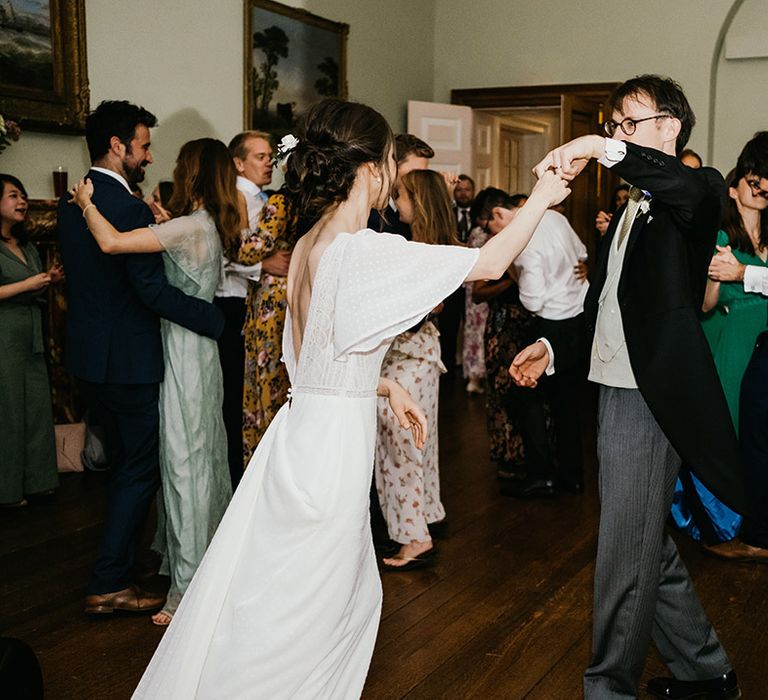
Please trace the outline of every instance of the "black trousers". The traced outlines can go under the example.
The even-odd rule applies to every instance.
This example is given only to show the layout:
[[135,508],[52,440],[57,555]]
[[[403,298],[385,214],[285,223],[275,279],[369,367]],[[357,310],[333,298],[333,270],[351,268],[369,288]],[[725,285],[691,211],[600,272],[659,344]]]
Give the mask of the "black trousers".
[[465,311],[465,305],[466,293],[464,287],[460,287],[444,300],[444,307],[438,318],[440,334],[441,358],[447,370],[446,376],[450,377],[456,374],[456,358],[459,330]]
[[160,485],[159,456],[159,384],[140,384],[136,385],[102,384],[81,381],[80,386],[92,416],[105,431],[108,457],[111,468],[108,508],[97,558],[87,590],[87,594],[104,594],[123,589],[130,584],[129,573],[134,563],[136,547],[141,537],[149,508]]
[[223,404],[222,409],[228,447],[228,461],[233,491],[235,490],[243,474],[244,464],[242,427],[243,413],[244,369],[245,357],[243,328],[246,311],[245,299],[237,297],[215,297],[214,304],[223,312],[225,319],[224,331],[218,341],[219,356],[223,377]]
[[757,547],[768,548],[768,330],[758,337],[755,349],[742,381],[740,400],[740,421],[739,432],[747,489],[753,496],[755,517],[745,517],[740,534],[741,539],[748,544]]
[[585,343],[585,330],[583,313],[575,317],[561,320],[551,320],[537,317],[532,327],[532,342],[541,337],[554,341],[559,349],[555,361],[555,373],[542,379],[541,384],[546,400],[549,405],[554,426],[555,448],[558,465],[557,475],[563,482],[574,483],[583,481],[583,459],[579,402],[584,387]]

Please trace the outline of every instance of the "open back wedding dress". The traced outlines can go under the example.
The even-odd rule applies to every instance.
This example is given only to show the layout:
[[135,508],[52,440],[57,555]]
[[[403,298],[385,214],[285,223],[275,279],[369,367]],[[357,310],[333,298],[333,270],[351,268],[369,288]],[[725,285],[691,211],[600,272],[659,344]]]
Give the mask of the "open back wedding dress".
[[339,234],[325,250],[317,266],[300,355],[294,358],[290,313],[285,326],[283,349],[292,387],[290,400],[282,407],[259,444],[204,559],[138,687],[133,698],[206,699],[358,698],[361,694],[373,650],[380,615],[381,587],[371,538],[368,506],[376,433],[376,392],[381,362],[393,338],[416,323],[463,282],[477,259],[478,249],[410,243],[399,236],[366,230],[353,234]]

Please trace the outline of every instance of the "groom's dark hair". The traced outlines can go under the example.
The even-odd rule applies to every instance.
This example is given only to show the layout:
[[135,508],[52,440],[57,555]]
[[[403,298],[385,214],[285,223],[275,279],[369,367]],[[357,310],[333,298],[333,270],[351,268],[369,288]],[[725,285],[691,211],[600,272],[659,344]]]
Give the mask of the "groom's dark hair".
[[[615,110],[623,114],[623,106],[625,99],[646,96],[652,100],[658,113],[669,115],[680,120],[681,128],[676,140],[676,153],[679,154],[685,148],[696,121],[695,115],[680,85],[669,77],[651,74],[646,74],[630,79],[618,87],[608,101],[606,108],[607,119]],[[621,138],[620,131],[616,138]]]
[[157,118],[149,111],[126,101],[102,101],[95,110],[86,117],[86,140],[91,161],[93,163],[100,159],[109,151],[111,138],[116,135],[127,147],[134,136],[137,125],[143,125],[150,129],[157,124]]

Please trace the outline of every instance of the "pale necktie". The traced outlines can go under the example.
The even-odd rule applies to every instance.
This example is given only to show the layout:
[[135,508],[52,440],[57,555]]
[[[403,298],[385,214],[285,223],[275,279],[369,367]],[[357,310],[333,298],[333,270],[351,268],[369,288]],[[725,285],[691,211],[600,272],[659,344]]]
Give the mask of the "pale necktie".
[[459,233],[461,239],[464,243],[467,239],[469,228],[468,209],[460,209],[459,227]]
[[644,197],[644,192],[639,188],[632,186],[629,191],[629,197],[624,216],[618,236],[618,246],[621,246],[625,238],[629,233],[634,222],[640,204]]

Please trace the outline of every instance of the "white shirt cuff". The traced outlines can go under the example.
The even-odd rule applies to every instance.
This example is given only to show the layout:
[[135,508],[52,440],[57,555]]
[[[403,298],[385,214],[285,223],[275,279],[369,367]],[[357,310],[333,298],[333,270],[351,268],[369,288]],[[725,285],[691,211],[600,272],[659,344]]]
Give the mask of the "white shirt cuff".
[[753,265],[747,265],[745,269],[743,283],[744,287],[744,291],[748,293],[753,292],[768,296],[768,268],[765,268]]
[[626,154],[626,143],[623,141],[606,137],[605,140],[605,151],[603,156],[597,161],[601,164],[609,168],[623,160]]
[[230,262],[225,265],[226,271],[242,278],[253,282],[257,282],[260,280],[262,268],[262,263],[258,263],[248,266],[237,263]]
[[552,347],[550,343],[546,338],[542,337],[543,338],[539,338],[537,342],[542,342],[545,346],[548,352],[549,362],[545,372],[546,376],[551,376],[555,373],[554,358],[554,352]]

